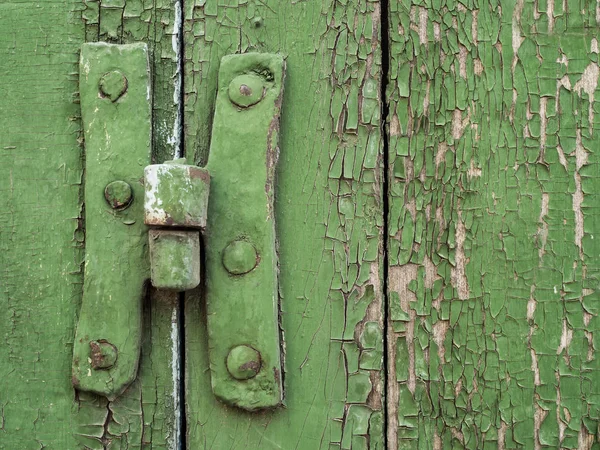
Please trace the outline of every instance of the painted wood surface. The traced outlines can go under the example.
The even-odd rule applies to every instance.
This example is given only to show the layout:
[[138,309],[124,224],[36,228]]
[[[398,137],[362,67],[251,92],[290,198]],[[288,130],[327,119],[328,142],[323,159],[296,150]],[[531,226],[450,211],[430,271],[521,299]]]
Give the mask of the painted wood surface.
[[[394,448],[592,449],[598,447],[600,378],[598,374],[598,250],[595,243],[597,166],[598,8],[594,1],[446,1],[244,2],[188,1],[144,0],[17,0],[0,3],[0,124],[0,270],[0,448],[177,448],[183,431],[188,449],[377,449]],[[285,406],[269,412],[249,413],[225,406],[212,396],[208,362],[206,313],[201,289],[185,299],[185,335],[182,343],[178,296],[154,294],[145,304],[143,345],[139,379],[116,401],[74,392],[69,378],[74,331],[81,298],[84,253],[83,158],[78,99],[78,55],[81,42],[99,40],[117,43],[144,41],[152,48],[154,87],[153,111],[155,163],[178,154],[183,130],[187,160],[207,163],[220,59],[226,54],[254,51],[277,52],[286,56],[287,66],[275,200],[280,266],[280,324],[286,344],[284,370]],[[388,292],[387,331],[384,327],[383,274],[386,263]],[[185,392],[180,392],[180,355],[185,354]],[[384,192],[383,144],[387,146],[388,192]],[[384,218],[387,223],[387,261],[382,257]],[[381,106],[388,112],[385,138],[381,133]],[[386,100],[381,96],[382,79],[389,75]],[[387,337],[387,367],[383,367],[383,334]],[[176,34],[182,20],[183,42]]]
[[187,436],[189,449],[383,449],[382,292],[382,147],[380,115],[381,60],[379,3],[366,1],[280,2],[223,2],[185,1],[184,16],[185,74],[185,144],[187,157],[201,163],[207,161],[220,58],[227,54],[253,51],[282,53],[287,64],[280,130],[280,151],[275,190],[275,220],[279,248],[281,323],[285,344],[284,374],[285,406],[269,412],[248,413],[223,405],[212,396],[207,351],[206,316],[200,291],[186,298],[186,378]]
[[585,1],[517,1],[493,2],[469,1],[391,1],[389,19],[389,217],[389,331],[388,448],[484,449],[598,448],[600,382],[598,351],[599,326],[599,216],[597,212],[598,162],[598,3]]
[[176,8],[173,1],[110,1],[46,0],[41,2],[11,1],[0,3],[0,93],[3,99],[0,103],[0,206],[0,333],[3,343],[0,347],[0,449],[153,448],[178,448],[178,397],[179,319],[178,298],[154,298],[145,303],[143,347],[138,380],[117,401],[109,402],[102,397],[74,393],[70,378],[74,331],[81,300],[85,214],[83,203],[83,147],[78,99],[79,51],[82,42],[101,40],[117,43],[144,41],[153,49],[155,156],[160,161],[171,156],[178,145],[177,105]]

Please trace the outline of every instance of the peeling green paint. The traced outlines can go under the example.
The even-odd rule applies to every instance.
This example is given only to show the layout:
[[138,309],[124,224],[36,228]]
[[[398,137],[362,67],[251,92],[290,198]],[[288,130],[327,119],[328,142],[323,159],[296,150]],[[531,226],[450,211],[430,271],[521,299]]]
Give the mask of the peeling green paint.
[[365,330],[365,343],[375,327],[383,334],[381,271],[383,267],[381,236],[383,221],[381,194],[382,166],[380,120],[381,95],[380,4],[368,1],[332,2],[268,2],[220,2],[188,1],[184,4],[186,149],[196,163],[204,164],[209,157],[219,62],[223,55],[252,52],[279,53],[286,57],[286,79],[279,139],[280,153],[275,186],[275,220],[278,242],[281,309],[280,324],[285,340],[284,380],[285,408],[249,415],[226,407],[211,398],[207,356],[206,317],[201,291],[186,298],[186,393],[188,417],[188,441],[190,448],[259,449],[383,449],[383,384],[381,344],[363,348],[361,338]]
[[596,178],[597,117],[594,99],[598,82],[598,42],[597,5],[587,2],[390,2],[389,161],[389,226],[388,231],[390,308],[388,401],[389,409],[388,448],[449,448],[485,449],[595,448],[598,444],[598,396],[600,389],[596,351],[599,325],[597,312],[598,252],[593,235],[598,228],[594,205]]
[[[597,283],[595,218],[598,27],[596,2],[490,2],[390,2],[389,229],[388,448],[595,448],[598,444]],[[208,156],[219,60],[226,54],[254,51],[285,53],[289,66],[276,198],[280,261],[299,277],[281,276],[281,327],[287,338],[285,373],[287,409],[250,415],[225,408],[205,393],[210,392],[205,317],[200,291],[189,297],[186,310],[189,448],[279,448],[292,441],[297,448],[359,449],[383,448],[381,310],[381,211],[379,2],[210,2],[185,1],[187,150],[194,161],[204,163]],[[0,264],[4,270],[0,323],[7,324],[0,369],[0,400],[2,445],[68,448],[138,447],[173,448],[175,360],[178,312],[174,298],[165,295],[146,304],[140,376],[116,403],[85,394],[73,400],[68,380],[70,344],[81,287],[83,220],[76,74],[77,49],[83,39],[115,42],[148,41],[153,49],[155,160],[168,159],[178,144],[176,77],[173,1],[51,1],[6,3],[1,8],[3,61],[13,77],[36,82],[0,83],[8,108],[0,112],[7,133],[0,136],[0,174],[7,181],[0,220]],[[67,423],[72,408],[75,437],[55,433],[57,419]]]
[[[73,0],[9,1],[0,4],[0,51],[2,70],[0,120],[4,129],[0,135],[0,168],[2,213],[0,217],[0,286],[0,334],[4,342],[0,349],[0,447],[10,449],[49,448],[63,449],[144,448],[177,448],[177,400],[173,391],[179,386],[172,369],[178,364],[173,358],[178,317],[177,300],[168,296],[156,297],[144,304],[142,346],[138,378],[114,405],[97,396],[77,397],[71,383],[71,364],[75,326],[81,302],[85,229],[85,211],[83,204],[84,159],[78,92],[79,50],[83,42],[103,40],[115,43],[147,42],[152,51],[154,102],[155,157],[158,162],[172,158],[177,144],[172,135],[177,123],[173,81],[177,66],[173,43],[176,9],[173,0],[140,1],[127,0],[126,6],[100,25],[100,20],[115,2]],[[111,28],[122,31],[112,40],[105,31]]]

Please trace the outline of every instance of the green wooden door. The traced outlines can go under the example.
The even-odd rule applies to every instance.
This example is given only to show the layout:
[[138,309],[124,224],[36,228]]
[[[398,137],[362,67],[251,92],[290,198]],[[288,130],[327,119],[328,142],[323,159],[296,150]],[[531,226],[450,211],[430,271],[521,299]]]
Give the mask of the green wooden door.
[[418,3],[392,2],[389,12],[389,135],[388,286],[389,290],[388,439],[389,448],[455,448],[484,449],[597,448],[600,386],[598,349],[599,263],[597,198],[598,172],[598,51],[599,12],[596,2],[550,0],[531,2],[426,2]]
[[1,257],[0,332],[2,339],[0,354],[0,448],[10,450],[31,449],[176,448],[181,428],[178,363],[180,324],[180,309],[177,297],[149,298],[144,302],[142,355],[137,379],[117,401],[73,391],[70,378],[75,328],[82,296],[85,239],[84,158],[78,88],[80,47],[84,41],[146,42],[153,52],[155,157],[159,159],[170,157],[178,147],[177,109],[179,100],[176,81],[177,77],[177,14],[171,0],[146,2],[57,0],[38,1],[10,1],[0,4],[0,94],[3,98],[0,108],[0,183],[2,212],[0,222]]
[[[164,448],[169,449],[486,449],[599,448],[600,386],[598,367],[600,254],[593,239],[600,224],[594,196],[600,177],[595,154],[598,143],[599,12],[595,1],[440,2],[373,1],[55,0],[9,0],[0,4],[0,320],[0,449]],[[285,343],[284,374],[285,406],[269,411],[247,412],[222,404],[212,395],[205,301],[202,288],[180,295],[152,290],[144,300],[141,359],[136,381],[116,400],[74,391],[71,382],[71,358],[82,293],[85,252],[85,156],[78,89],[80,47],[84,42],[147,43],[151,51],[154,162],[182,155],[200,166],[208,161],[220,60],[225,55],[258,51],[284,54],[287,68],[279,141],[275,212],[278,241],[280,326]]]

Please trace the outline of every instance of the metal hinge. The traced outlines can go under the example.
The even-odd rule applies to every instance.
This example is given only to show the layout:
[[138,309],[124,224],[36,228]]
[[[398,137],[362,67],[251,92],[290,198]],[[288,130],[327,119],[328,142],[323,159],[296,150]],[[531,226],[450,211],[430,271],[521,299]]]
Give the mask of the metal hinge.
[[[74,387],[116,399],[136,377],[142,333],[142,299],[148,278],[155,288],[184,291],[204,284],[208,323],[208,346],[213,392],[221,401],[249,410],[279,406],[283,400],[281,345],[278,315],[278,271],[274,215],[274,178],[278,152],[278,125],[283,90],[284,64],[282,56],[269,54],[230,55],[223,58],[220,69],[209,161],[206,169],[190,165],[181,160],[151,165],[151,89],[147,46],[141,44],[119,45],[96,43],[83,45],[81,56],[80,93],[86,152],[85,204],[86,252],[82,305],[74,343],[73,380]],[[205,269],[201,269],[201,234],[203,238]]]

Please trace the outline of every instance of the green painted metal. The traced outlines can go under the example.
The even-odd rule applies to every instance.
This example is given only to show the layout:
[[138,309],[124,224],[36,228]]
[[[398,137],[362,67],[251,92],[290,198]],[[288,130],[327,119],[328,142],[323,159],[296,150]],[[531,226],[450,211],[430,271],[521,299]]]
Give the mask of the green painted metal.
[[[136,377],[139,361],[142,330],[142,301],[149,272],[147,248],[147,229],[143,222],[143,168],[150,162],[151,146],[151,128],[150,77],[148,51],[146,44],[117,45],[102,43],[91,43],[82,45],[80,64],[80,93],[86,157],[85,199],[86,217],[85,271],[82,303],[74,342],[72,382],[77,389],[104,395],[111,400],[119,396]],[[133,199],[127,209],[115,210],[105,199],[105,188],[116,181],[128,183],[133,192]],[[117,96],[107,96],[102,93],[106,76],[116,69],[126,78],[126,91]],[[114,365],[102,369],[93,363],[98,341],[113,346],[117,354]]]
[[105,189],[105,199],[113,209],[119,209],[126,208],[130,204],[133,199],[133,191],[131,187],[127,182],[120,180],[116,180],[108,184]]
[[[212,388],[215,395],[226,403],[250,410],[279,406],[283,396],[280,336],[279,338],[277,262],[273,200],[275,167],[278,156],[278,129],[282,98],[285,63],[281,55],[252,53],[243,55],[233,55],[222,58],[212,133],[211,154],[207,167],[211,174],[211,193],[205,237],[206,259],[206,294]],[[254,348],[260,355],[260,368],[254,377],[242,381],[232,376],[227,368],[228,355],[233,348],[242,345]],[[258,255],[250,262],[257,267],[244,266],[245,257],[231,274],[225,266],[231,255],[231,246],[234,241],[247,242]],[[244,109],[231,101],[231,82],[241,77],[254,79],[250,84],[239,83],[237,90],[243,93],[265,91],[258,101],[253,100]]]
[[196,231],[160,229],[149,231],[149,243],[151,267],[151,282],[154,287],[160,289],[168,289],[180,292],[196,288],[200,283],[201,264],[200,257],[200,233]]
[[[172,161],[168,161],[163,164],[147,166],[144,171],[145,196],[144,205],[144,219],[146,224],[164,228],[151,230],[149,237],[151,265],[151,277],[152,285],[157,288],[178,291],[191,290],[200,284],[200,235],[198,229],[203,229],[206,225],[206,219],[210,186],[210,176],[206,169],[184,164],[185,158]],[[168,230],[174,226],[178,230]]]
[[231,349],[227,357],[226,365],[229,372],[232,377],[238,380],[246,380],[255,377],[257,373],[261,370],[262,363],[260,353],[252,347],[245,345],[240,345]]
[[111,70],[104,74],[99,81],[99,91],[101,96],[109,98],[112,102],[116,102],[127,91],[128,85],[128,81],[125,75],[119,70]]
[[245,240],[234,240],[223,250],[222,259],[223,265],[228,272],[233,275],[241,275],[249,272],[255,268],[260,261],[259,255],[253,244]]
[[206,227],[208,202],[210,187],[210,172],[202,168],[185,164],[185,158],[160,164],[147,166],[144,171],[145,194],[144,209],[144,220],[147,225],[171,227],[196,228],[202,229]]
[[105,340],[99,341],[90,341],[90,353],[91,365],[94,370],[108,369],[112,367],[116,364],[118,356],[118,351],[114,345]]
[[262,100],[265,93],[264,77],[260,75],[252,73],[245,74],[242,74],[234,78],[229,85],[228,93],[230,101],[242,108],[246,108],[255,104]]

